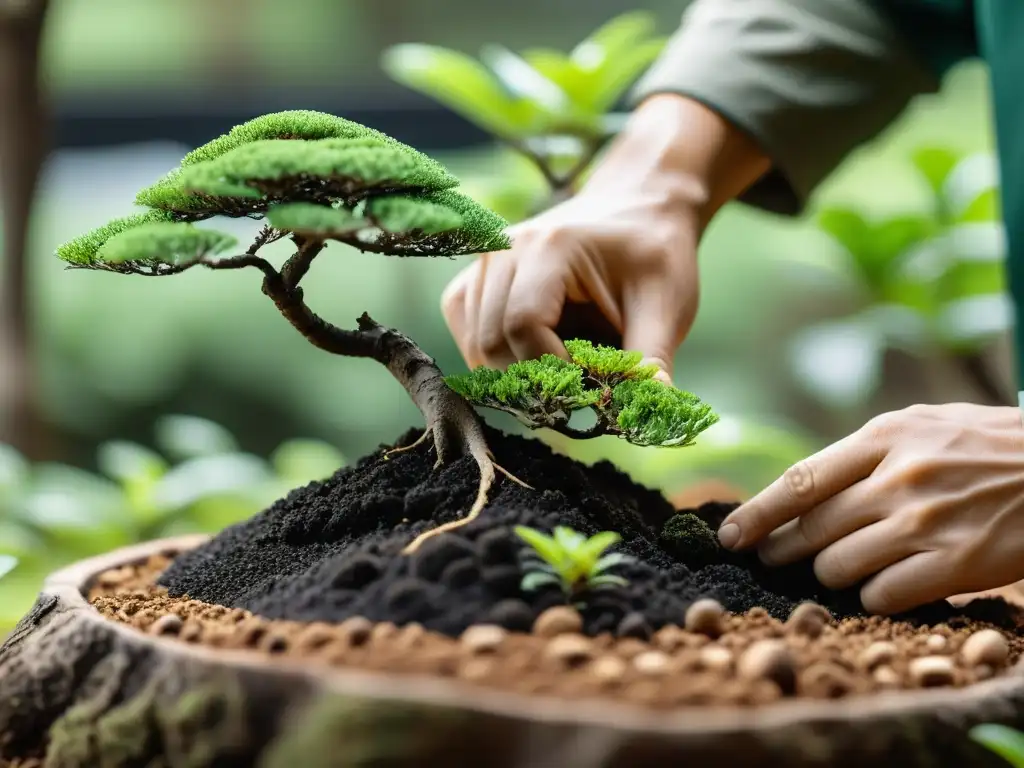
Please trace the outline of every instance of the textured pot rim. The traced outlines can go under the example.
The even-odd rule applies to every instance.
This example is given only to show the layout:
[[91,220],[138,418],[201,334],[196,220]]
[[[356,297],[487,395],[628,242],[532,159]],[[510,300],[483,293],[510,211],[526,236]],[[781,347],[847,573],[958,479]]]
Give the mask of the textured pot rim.
[[132,643],[145,645],[164,654],[216,664],[240,667],[265,675],[301,676],[321,691],[375,700],[425,704],[535,721],[667,734],[701,733],[707,735],[771,730],[790,726],[915,715],[957,719],[983,703],[1024,689],[1024,660],[1003,676],[959,689],[945,688],[887,692],[830,701],[793,699],[757,708],[685,708],[672,712],[651,711],[624,704],[599,700],[567,700],[490,690],[455,681],[423,675],[381,673],[317,665],[268,656],[253,651],[216,649],[148,635],[127,625],[107,620],[87,602],[86,593],[100,573],[119,567],[143,562],[152,555],[180,553],[210,540],[206,535],[192,535],[158,540],[122,548],[100,556],[79,561],[53,573],[45,582],[41,593],[55,597],[79,620],[102,623]]

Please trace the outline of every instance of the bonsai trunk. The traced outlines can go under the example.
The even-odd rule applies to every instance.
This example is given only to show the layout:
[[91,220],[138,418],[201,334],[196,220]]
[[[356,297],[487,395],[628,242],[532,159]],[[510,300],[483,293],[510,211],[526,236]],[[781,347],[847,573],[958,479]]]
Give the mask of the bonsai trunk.
[[443,374],[433,359],[405,334],[382,326],[365,313],[358,319],[358,330],[348,330],[335,326],[314,313],[305,303],[302,289],[298,284],[308,271],[313,259],[325,248],[322,241],[295,238],[299,249],[278,271],[255,253],[267,240],[262,236],[246,255],[204,264],[213,269],[229,269],[255,265],[264,273],[263,290],[289,322],[309,341],[320,349],[345,356],[371,358],[382,364],[403,387],[423,415],[426,427],[423,437],[403,450],[413,449],[430,438],[437,453],[436,466],[441,466],[464,456],[471,456],[477,463],[481,476],[477,497],[466,517],[429,530],[412,541],[405,551],[411,554],[427,539],[464,525],[475,519],[486,504],[497,467],[488,448],[481,421],[469,403],[446,384]]
[[31,209],[38,179],[45,156],[47,117],[39,82],[39,52],[48,0],[29,0],[23,3],[0,4],[0,182],[2,209],[3,252],[0,261],[3,273],[0,277],[0,441],[12,444],[33,458],[41,457],[43,450],[43,429],[39,418],[31,353],[31,336],[28,292],[27,245]]

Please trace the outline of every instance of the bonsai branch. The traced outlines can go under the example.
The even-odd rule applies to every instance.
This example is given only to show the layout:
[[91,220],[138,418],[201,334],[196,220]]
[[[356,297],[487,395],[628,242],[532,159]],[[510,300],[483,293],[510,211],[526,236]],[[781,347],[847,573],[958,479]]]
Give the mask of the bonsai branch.
[[476,518],[486,505],[497,467],[488,448],[481,421],[469,403],[449,387],[435,361],[407,336],[399,331],[382,326],[365,313],[358,320],[358,330],[346,330],[334,325],[313,312],[305,303],[302,289],[295,285],[324,246],[321,241],[301,241],[299,251],[291,257],[280,272],[265,259],[252,253],[202,263],[212,269],[232,269],[252,266],[262,270],[264,277],[262,289],[286,319],[314,346],[339,355],[371,358],[382,364],[403,387],[425,418],[426,432],[411,448],[422,443],[430,436],[437,455],[436,468],[464,456],[471,456],[478,466],[481,475],[477,496],[466,516],[421,534],[406,548],[405,553],[412,553],[427,539],[467,524]]

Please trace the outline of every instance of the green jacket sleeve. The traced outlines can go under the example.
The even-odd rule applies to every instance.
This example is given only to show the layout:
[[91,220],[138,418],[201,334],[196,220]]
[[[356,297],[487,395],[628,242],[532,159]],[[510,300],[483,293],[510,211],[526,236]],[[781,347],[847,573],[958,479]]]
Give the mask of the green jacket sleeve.
[[684,12],[682,23],[661,57],[639,82],[633,94],[634,104],[656,93],[673,92],[689,96],[709,106],[753,137],[773,160],[773,170],[741,197],[744,201],[778,213],[798,214],[816,185],[835,168],[849,152],[884,129],[917,94],[939,90],[939,74],[925,63],[920,50],[909,48],[890,13],[883,12],[872,0],[693,0]]

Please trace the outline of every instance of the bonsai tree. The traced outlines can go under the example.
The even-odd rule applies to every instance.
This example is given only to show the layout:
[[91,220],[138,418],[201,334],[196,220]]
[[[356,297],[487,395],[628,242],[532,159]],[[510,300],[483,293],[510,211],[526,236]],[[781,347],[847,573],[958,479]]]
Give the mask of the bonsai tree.
[[[263,274],[262,290],[294,328],[318,348],[336,354],[374,359],[388,369],[424,415],[426,431],[407,451],[430,440],[440,466],[467,455],[480,467],[479,493],[466,517],[424,533],[408,547],[413,552],[425,538],[470,522],[484,508],[498,465],[489,451],[481,422],[470,403],[508,411],[532,428],[547,427],[580,437],[613,434],[643,445],[686,446],[717,418],[699,398],[653,380],[654,369],[640,364],[640,355],[579,342],[567,344],[568,360],[552,356],[513,365],[506,372],[482,369],[446,380],[432,358],[404,333],[383,326],[363,312],[354,330],[338,327],[312,311],[305,301],[301,283],[316,258],[332,243],[346,244],[361,251],[399,256],[451,256],[506,248],[505,221],[456,189],[458,181],[439,163],[384,134],[338,117],[306,110],[263,115],[188,153],[175,170],[138,194],[135,201],[149,210],[113,221],[59,247],[58,256],[74,267],[148,276],[169,276],[200,265],[212,270],[257,269]],[[234,236],[195,224],[217,216],[258,219],[265,222],[251,244],[238,254]],[[265,245],[288,238],[295,251],[279,269],[258,253]],[[572,412],[593,409],[598,421],[584,433],[568,425]]]

